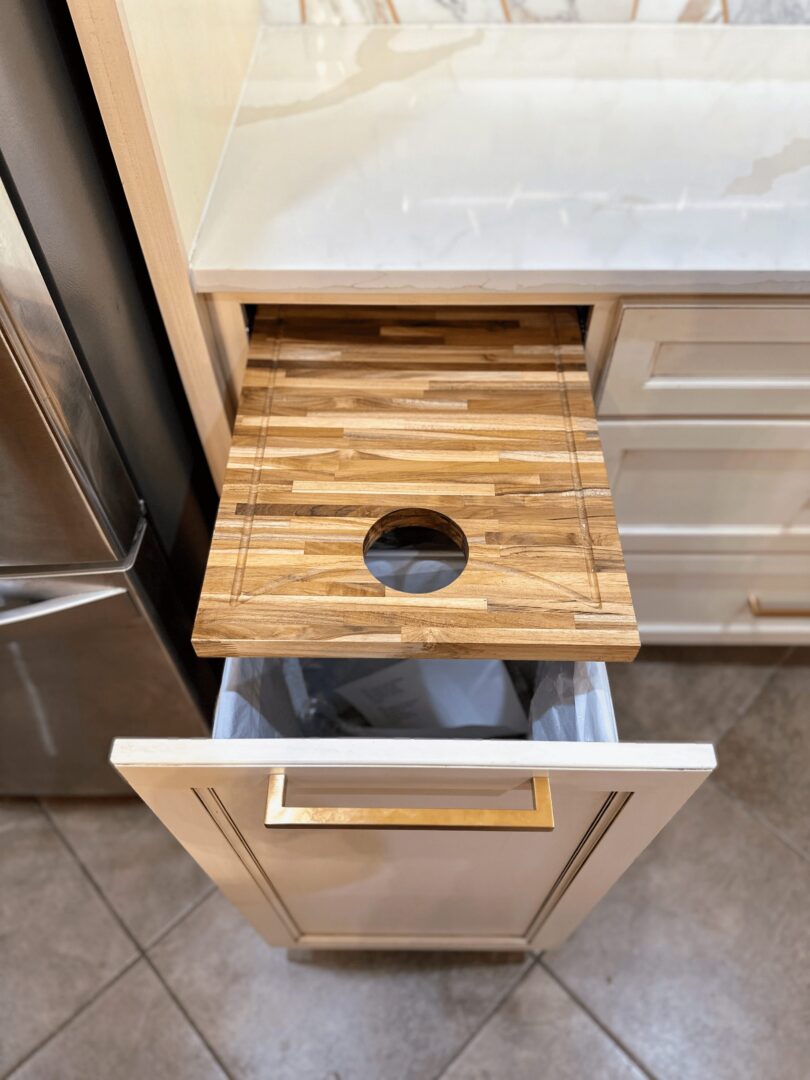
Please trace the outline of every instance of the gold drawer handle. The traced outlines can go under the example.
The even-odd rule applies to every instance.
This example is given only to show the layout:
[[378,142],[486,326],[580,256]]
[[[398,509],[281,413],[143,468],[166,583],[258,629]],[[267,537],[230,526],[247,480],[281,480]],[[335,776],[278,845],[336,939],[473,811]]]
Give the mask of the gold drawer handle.
[[429,808],[290,807],[285,805],[286,777],[282,772],[270,775],[264,826],[274,828],[367,828],[499,830],[505,831],[536,830],[551,831],[554,827],[554,820],[548,777],[533,777],[531,781],[533,808],[525,810],[509,809]]
[[799,606],[793,607],[783,604],[769,606],[763,603],[758,596],[753,594],[748,596],[748,605],[751,612],[755,617],[800,618],[810,618],[810,606]]

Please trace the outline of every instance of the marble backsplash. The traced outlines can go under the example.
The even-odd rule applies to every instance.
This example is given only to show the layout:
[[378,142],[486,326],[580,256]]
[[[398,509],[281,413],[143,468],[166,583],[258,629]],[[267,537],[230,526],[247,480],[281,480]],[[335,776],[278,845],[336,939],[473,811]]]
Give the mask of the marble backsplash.
[[305,23],[312,24],[404,23],[415,24],[465,22],[476,23],[613,22],[689,22],[769,24],[810,24],[810,0],[263,0],[264,19],[268,23],[278,25]]

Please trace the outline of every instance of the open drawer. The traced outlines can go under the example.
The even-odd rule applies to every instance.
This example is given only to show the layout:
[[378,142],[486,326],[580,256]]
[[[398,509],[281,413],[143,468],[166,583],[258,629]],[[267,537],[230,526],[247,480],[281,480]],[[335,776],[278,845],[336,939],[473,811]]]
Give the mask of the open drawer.
[[[238,728],[218,714],[215,733],[224,737],[207,740],[116,740],[111,758],[125,778],[228,897],[271,944],[311,948],[544,949],[564,939],[710,773],[715,764],[712,746],[533,740],[529,738],[228,738]],[[615,727],[603,664],[582,664],[576,676],[597,690],[581,736],[615,740]],[[264,678],[264,713],[283,733],[292,730],[290,696],[278,667]]]
[[[116,741],[112,759],[125,778],[271,944],[314,948],[543,948],[560,942],[713,769],[713,750],[705,746],[620,746],[602,660],[632,660],[638,637],[574,309],[261,308],[256,317],[243,393],[194,634],[199,654],[229,657],[213,740]],[[565,741],[520,737],[503,719],[501,698],[463,687],[444,692],[457,738],[416,737],[424,711],[390,738],[354,731],[335,738],[303,726],[285,671],[295,656],[313,665],[401,660],[426,667],[537,662],[593,680],[595,715]],[[222,719],[238,670],[258,672],[264,724],[252,729]],[[431,529],[440,536],[424,575],[411,534]],[[548,708],[561,707],[568,691],[545,681]],[[474,712],[486,719],[497,738],[466,729]],[[395,716],[390,699],[379,697],[381,723]],[[401,554],[413,563],[406,578],[396,572]]]
[[[330,308],[262,306],[258,310],[223,492],[194,632],[194,646],[201,656],[409,657],[631,660],[639,644],[575,309],[567,308]],[[437,591],[402,590],[371,569],[368,561],[381,546],[396,557],[403,535],[421,530],[437,537],[456,553],[464,570]]]

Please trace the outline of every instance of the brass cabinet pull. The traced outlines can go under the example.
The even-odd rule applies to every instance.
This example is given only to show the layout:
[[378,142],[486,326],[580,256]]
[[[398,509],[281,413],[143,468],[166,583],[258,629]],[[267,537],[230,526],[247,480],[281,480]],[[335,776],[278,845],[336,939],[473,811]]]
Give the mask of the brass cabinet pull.
[[810,618],[810,608],[806,605],[793,607],[783,603],[770,606],[762,602],[757,595],[753,594],[748,596],[748,605],[752,614],[756,617],[801,618]]
[[548,777],[533,777],[531,781],[533,809],[408,808],[362,807],[292,807],[285,805],[286,777],[282,772],[270,775],[264,826],[272,828],[340,828],[497,830],[508,831],[530,830],[551,831],[554,827],[554,820]]

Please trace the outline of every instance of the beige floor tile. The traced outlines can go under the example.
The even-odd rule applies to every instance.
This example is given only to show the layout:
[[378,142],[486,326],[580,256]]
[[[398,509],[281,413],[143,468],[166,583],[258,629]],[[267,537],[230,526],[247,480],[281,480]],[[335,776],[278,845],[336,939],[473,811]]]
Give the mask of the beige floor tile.
[[175,920],[213,888],[210,880],[146,806],[138,798],[72,800],[48,800],[45,805],[55,822],[112,905],[141,945],[148,945]]
[[806,1076],[810,1052],[810,921],[807,916],[810,891],[810,866],[722,791],[710,785],[704,786],[559,952],[546,954],[544,961],[659,1080],[763,1080],[798,1080]]
[[771,677],[777,665],[787,655],[788,649],[715,647],[645,647],[632,664],[610,664],[608,670],[619,735],[622,740],[716,741],[734,724]]
[[223,1080],[225,1075],[199,1037],[145,961],[137,964],[13,1074],[13,1080],[89,1080]]
[[290,960],[284,950],[269,948],[223,897],[218,894],[206,900],[156,946],[150,955],[196,1024],[234,1077],[291,1080],[339,1077],[343,1080],[424,1080],[437,1074],[524,971],[526,961],[491,955],[359,953],[311,953],[303,963]]
[[[719,766],[715,779],[753,810],[762,816],[810,859],[810,656],[803,650],[779,670],[745,715],[721,741],[717,749]],[[807,914],[810,920],[810,901]]]
[[601,1080],[641,1080],[643,1074],[611,1040],[542,968],[536,967],[500,1007],[494,1016],[475,1037],[449,1069],[442,1076],[442,1080],[494,1080],[502,1077],[511,1080],[537,1080],[541,1077],[552,1077],[556,1080],[581,1080],[585,1077],[597,1077]]
[[104,904],[37,805],[28,801],[0,801],[0,1075],[64,1022],[135,957],[136,949]]

